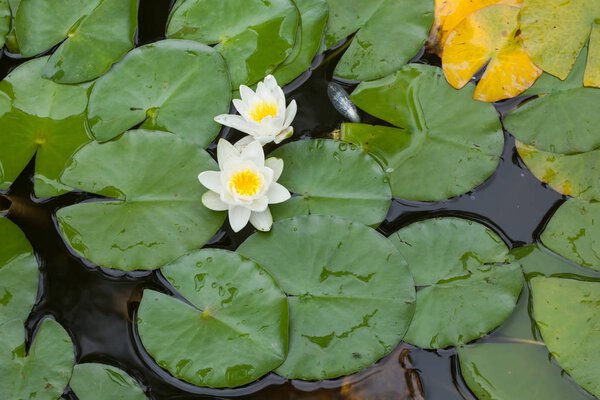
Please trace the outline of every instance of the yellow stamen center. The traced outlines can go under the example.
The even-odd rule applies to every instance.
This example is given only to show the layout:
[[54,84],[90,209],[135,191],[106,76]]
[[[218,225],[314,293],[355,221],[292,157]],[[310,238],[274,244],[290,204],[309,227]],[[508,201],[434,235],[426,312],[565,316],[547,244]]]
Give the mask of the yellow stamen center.
[[239,195],[246,196],[252,196],[258,193],[262,186],[262,182],[260,176],[255,172],[249,169],[245,169],[247,170],[240,171],[233,174],[230,180],[229,187],[230,185],[230,190],[235,190]]
[[261,122],[264,118],[268,116],[275,117],[277,114],[278,109],[276,104],[271,102],[260,102],[255,104],[253,108],[249,112],[252,119],[257,122]]

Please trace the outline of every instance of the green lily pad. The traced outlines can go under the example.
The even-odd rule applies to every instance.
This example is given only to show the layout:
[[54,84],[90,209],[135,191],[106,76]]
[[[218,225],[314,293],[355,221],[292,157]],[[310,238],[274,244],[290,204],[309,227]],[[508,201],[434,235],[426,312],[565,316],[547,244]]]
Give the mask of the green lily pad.
[[562,205],[551,218],[541,236],[542,243],[551,250],[566,258],[586,267],[600,271],[600,255],[598,251],[600,244],[600,223],[595,223],[600,215],[600,203],[592,203],[571,199]]
[[138,329],[143,345],[159,365],[178,378],[199,386],[222,387],[234,387],[247,384],[259,378],[281,364],[286,357],[288,328],[288,307],[286,298],[271,276],[255,263],[229,251],[216,249],[206,249],[189,254],[162,268],[162,273],[183,298],[182,300],[150,290],[144,292],[138,313]]
[[313,59],[321,47],[323,34],[328,18],[328,6],[326,0],[293,0],[300,13],[300,22],[299,29],[294,47],[289,57],[281,64],[277,68],[273,73],[279,85],[282,86],[290,82],[310,68]]
[[292,142],[280,147],[270,155],[284,160],[285,165],[282,176],[277,181],[297,195],[284,203],[271,207],[275,220],[283,219],[294,216],[311,214],[334,215],[348,218],[369,225],[377,225],[384,219],[391,204],[391,191],[384,172],[374,159],[353,145],[331,140],[318,139]]
[[2,240],[0,247],[0,332],[2,332],[2,325],[9,321],[17,319],[22,325],[28,317],[36,300],[38,285],[38,265],[32,249],[27,239],[17,226],[7,219],[0,217],[0,236]]
[[270,73],[290,55],[295,42],[299,19],[299,14],[292,0],[246,0],[241,8],[239,1],[233,0],[222,0],[217,2],[209,0],[185,0],[177,2],[170,15],[166,33],[168,38],[193,40],[209,45],[219,44],[215,47],[226,59],[234,89],[242,84],[251,85],[257,82]]
[[90,363],[79,364],[74,367],[72,376],[69,384],[79,400],[143,400],[147,398],[135,380],[130,377],[127,373],[115,367],[102,364]]
[[546,345],[559,364],[576,382],[595,396],[600,396],[600,383],[598,379],[600,372],[600,282],[590,282],[567,279],[539,277],[535,277],[531,281],[533,300],[533,309],[536,322]]
[[541,181],[547,184],[557,192],[580,199],[591,201],[600,201],[600,149],[577,154],[560,154],[541,151],[533,147],[517,142],[517,148],[521,158],[531,172]]
[[[598,33],[599,28],[598,21],[600,17],[600,4],[596,1],[589,1],[533,0],[525,0],[520,14],[521,28],[524,45],[535,63],[545,71],[562,79],[566,78],[574,64],[578,55],[590,36],[594,39]],[[586,78],[594,85],[600,84],[600,60],[592,56],[588,61],[586,69]],[[597,39],[590,42],[590,54],[597,54],[600,45]]]
[[10,6],[8,0],[0,0],[0,49],[4,46],[6,37],[10,30],[11,24],[11,11]]
[[67,332],[56,321],[49,319],[44,319],[41,324],[27,355],[23,330],[19,341],[9,340],[4,336],[0,342],[0,392],[5,399],[13,399],[57,400],[61,396],[70,379],[74,362],[73,344]]
[[236,251],[257,262],[272,274],[287,295],[290,309],[290,337],[288,358],[275,372],[288,378],[314,380],[334,378],[364,369],[392,351],[402,338],[412,317],[414,308],[414,293],[413,282],[405,262],[389,241],[374,230],[364,225],[338,217],[310,215],[275,222],[270,233],[257,233],[248,238]]
[[214,116],[228,112],[231,98],[231,88],[226,67],[222,58],[214,49],[192,41],[176,40],[164,40],[134,49],[112,68],[110,72],[97,80],[91,93],[88,110],[88,117],[91,130],[97,140],[101,142],[111,140],[127,130],[141,123],[141,128],[171,132],[178,136],[191,142],[206,147],[220,131],[220,125],[213,121]]
[[134,0],[94,0],[90,1],[78,0],[55,0],[51,2],[43,0],[22,0],[18,8],[15,23],[15,33],[21,54],[27,58],[44,52],[57,44],[62,43],[50,58],[43,72],[44,77],[63,83],[77,83],[92,80],[105,73],[108,69],[134,46],[135,32],[137,28],[138,1]]
[[580,265],[572,261],[559,256],[550,250],[540,244],[535,244],[531,246],[516,248],[511,251],[511,255],[520,263],[527,278],[529,279],[537,275],[563,277],[567,275],[571,276],[576,275],[585,276],[595,278],[600,278],[600,273]]
[[87,85],[60,85],[48,80],[41,78],[41,72],[47,61],[47,57],[29,61],[16,68],[0,83],[0,124],[2,131],[0,138],[0,190],[5,190],[10,186],[32,158],[36,157],[34,190],[37,197],[49,197],[58,195],[69,190],[57,181],[66,163],[77,150],[92,140],[87,130],[85,112],[87,101]]
[[518,264],[508,263],[508,250],[499,237],[489,229],[475,222],[456,218],[436,218],[414,223],[402,229],[389,238],[406,258],[417,285],[424,287],[417,291],[417,306],[414,317],[404,340],[423,348],[441,348],[464,344],[481,337],[497,327],[510,316],[516,304],[523,285],[521,269]]
[[170,133],[139,130],[128,132],[117,140],[102,144],[92,142],[78,152],[60,178],[62,182],[85,191],[102,195],[116,200],[86,202],[60,209],[57,213],[59,228],[64,239],[75,252],[100,266],[128,271],[140,269],[156,269],[193,249],[203,247],[223,223],[224,215],[207,209],[200,200],[204,190],[197,180],[198,173],[207,170],[217,170],[216,164],[207,152],[178,138]]
[[341,78],[361,81],[381,78],[394,72],[414,58],[427,40],[433,20],[434,1],[428,0],[368,0],[327,0],[330,8],[330,18],[325,42],[330,47],[353,32],[358,31],[349,47],[336,67],[334,74]]
[[593,88],[583,88],[583,78],[587,49],[584,49],[571,73],[566,81],[562,81],[548,74],[543,74],[525,94],[530,95],[537,95],[538,97],[527,101],[511,112],[504,119],[505,128],[520,141],[543,151],[552,153],[573,154],[594,150],[600,147],[600,139],[597,133],[597,127],[600,123],[600,115],[595,111],[594,104],[600,102],[600,90]]
[[548,352],[543,343],[536,344],[514,343],[484,343],[458,349],[461,372],[468,386],[479,400],[508,399],[581,400],[592,399],[592,396],[584,394],[576,385],[563,378],[561,369],[550,361]]
[[399,129],[347,123],[342,125],[341,139],[360,145],[377,158],[388,172],[393,195],[400,198],[422,201],[438,201],[462,194],[478,186],[493,174],[498,165],[504,142],[502,128],[497,114],[492,105],[472,100],[473,89],[471,85],[457,91],[447,83],[440,68],[422,65],[409,65],[392,75],[376,81],[361,83],[350,97],[361,109],[393,125]]

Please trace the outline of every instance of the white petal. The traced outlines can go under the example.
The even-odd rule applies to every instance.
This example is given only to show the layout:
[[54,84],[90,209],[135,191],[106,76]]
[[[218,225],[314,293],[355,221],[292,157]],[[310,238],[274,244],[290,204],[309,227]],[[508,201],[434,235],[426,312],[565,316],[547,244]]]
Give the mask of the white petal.
[[291,127],[289,127],[282,131],[275,137],[274,142],[276,144],[278,144],[284,140],[292,136],[294,131],[293,127],[289,126]]
[[264,151],[260,142],[255,140],[247,145],[245,147],[241,153],[241,159],[248,160],[255,164],[258,167],[263,167],[265,160],[264,155]]
[[254,99],[256,95],[254,91],[247,86],[245,85],[240,85],[239,89],[241,100],[245,103],[249,105]]
[[266,195],[269,200],[269,204],[275,204],[284,202],[290,198],[291,196],[290,192],[282,185],[276,182],[273,182],[268,190]]
[[223,114],[213,118],[216,122],[226,126],[228,126],[245,133],[253,135],[258,133],[255,127],[249,122],[245,120],[242,116],[238,115],[227,114]]
[[246,136],[241,139],[234,144],[234,147],[241,153],[246,146],[252,142],[256,140],[255,137],[251,136]]
[[272,97],[269,89],[263,82],[259,82],[257,85],[256,95],[262,100],[267,100]]
[[248,104],[238,99],[234,99],[233,102],[234,106],[241,116],[246,120],[250,120],[249,109]]
[[273,171],[273,181],[277,181],[281,175],[284,165],[284,161],[281,159],[275,157],[271,157],[265,160],[265,166],[269,168]]
[[251,211],[247,208],[239,206],[232,206],[229,210],[228,217],[229,215],[229,222],[234,232],[238,232],[246,226],[249,220],[251,215]]
[[272,228],[273,220],[270,210],[268,208],[262,212],[252,212],[250,218],[250,222],[257,230],[262,231],[268,231]]
[[239,159],[241,153],[230,143],[224,139],[220,139],[217,145],[217,158],[220,170],[223,170],[228,163],[235,160]]
[[250,204],[249,203],[248,207],[252,212],[261,212],[267,209],[269,202],[267,197],[263,196],[256,199]]
[[212,210],[219,211],[225,211],[229,209],[229,205],[222,201],[220,195],[211,191],[207,191],[202,197],[202,203],[208,208]]
[[221,180],[221,172],[215,171],[204,171],[198,175],[198,179],[200,183],[210,190],[217,193],[221,193],[222,189]]
[[286,116],[285,120],[284,125],[285,128],[289,127],[293,121],[296,115],[297,111],[297,105],[295,100],[292,100],[288,106],[286,112]]

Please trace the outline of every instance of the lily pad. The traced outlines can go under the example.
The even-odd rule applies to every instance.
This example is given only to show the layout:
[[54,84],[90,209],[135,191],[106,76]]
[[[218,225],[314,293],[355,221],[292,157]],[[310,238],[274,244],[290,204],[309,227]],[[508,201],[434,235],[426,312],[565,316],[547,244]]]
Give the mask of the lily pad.
[[505,128],[520,141],[545,152],[568,154],[574,154],[594,150],[600,148],[600,138],[597,134],[597,128],[600,124],[600,117],[593,105],[600,102],[600,90],[593,88],[583,88],[583,75],[588,51],[584,49],[571,73],[565,82],[544,73],[531,89],[524,94],[529,95],[537,95],[538,97],[527,101],[511,112],[504,119]]
[[4,45],[6,37],[10,30],[11,24],[11,11],[10,6],[8,0],[0,0],[0,50]]
[[590,56],[588,60],[585,75],[586,86],[600,86],[600,57],[595,56],[600,50],[600,41],[596,40],[599,33],[600,3],[596,1],[558,0],[524,0],[523,7],[520,18],[523,41],[534,62],[545,71],[562,79],[566,78],[582,48],[591,36],[590,45]]
[[26,62],[11,72],[0,84],[0,124],[2,131],[0,138],[0,190],[5,190],[10,186],[32,158],[36,157],[34,190],[37,197],[52,197],[70,190],[59,184],[57,180],[65,165],[74,153],[81,147],[92,140],[86,126],[85,110],[87,103],[87,85],[60,85],[41,77],[41,72],[47,61],[47,56]]
[[72,376],[69,385],[76,395],[79,400],[143,400],[147,398],[135,380],[130,377],[127,373],[115,367],[102,364],[90,363],[79,364],[74,367]]
[[238,0],[222,0],[217,2],[210,0],[185,0],[177,2],[170,15],[166,33],[168,38],[193,40],[209,45],[219,44],[215,47],[226,59],[234,89],[242,84],[251,85],[257,82],[270,73],[290,55],[295,42],[298,25],[300,20],[298,11],[291,0],[245,0],[242,7]]
[[393,195],[400,198],[422,201],[438,201],[462,194],[478,186],[491,176],[498,165],[504,142],[502,128],[495,109],[491,105],[472,101],[473,88],[468,86],[458,92],[448,84],[439,68],[422,65],[409,65],[392,75],[376,81],[361,83],[350,97],[361,109],[393,125],[399,129],[375,127],[358,124],[343,123],[341,136],[343,140],[358,144],[377,157],[388,171]]
[[182,40],[164,40],[134,49],[127,55],[105,75],[96,82],[91,93],[88,110],[88,117],[91,130],[97,140],[101,142],[110,140],[141,123],[141,128],[171,132],[178,136],[191,142],[206,147],[220,131],[220,125],[213,121],[214,116],[228,112],[231,98],[231,88],[225,63],[219,54],[212,48],[195,42]]
[[389,241],[374,230],[361,224],[337,217],[310,215],[275,222],[270,233],[257,233],[248,238],[236,251],[257,262],[272,274],[287,295],[290,309],[290,331],[289,352],[286,360],[275,372],[287,378],[313,380],[335,378],[364,369],[392,351],[404,336],[414,310],[414,293],[413,282],[405,262]]
[[384,172],[374,159],[351,144],[330,140],[319,139],[300,141],[289,143],[277,149],[270,155],[284,160],[285,167],[278,182],[297,195],[284,203],[271,207],[275,220],[294,216],[311,214],[334,215],[348,218],[369,225],[377,225],[384,219],[391,204],[391,191]]
[[541,181],[547,184],[559,193],[588,201],[600,201],[600,149],[583,153],[566,155],[540,151],[517,141],[517,148],[521,158],[531,172]]
[[418,286],[425,286],[417,291],[417,306],[414,317],[404,340],[423,348],[441,348],[464,344],[481,337],[498,326],[509,317],[515,306],[523,285],[521,269],[518,264],[508,263],[508,250],[496,234],[478,223],[456,218],[436,218],[414,223],[400,230],[390,238],[399,250],[406,258]]
[[533,300],[533,309],[536,322],[546,345],[559,364],[576,382],[595,396],[600,396],[600,383],[598,379],[600,372],[600,282],[590,282],[567,279],[539,277],[535,277],[531,281]]
[[229,251],[214,249],[206,249],[189,254],[162,268],[162,273],[183,298],[179,299],[150,290],[144,291],[138,314],[138,329],[143,345],[159,365],[178,378],[199,386],[222,387],[232,387],[244,385],[257,379],[281,364],[286,357],[288,328],[288,306],[285,296],[271,276],[255,263]]
[[583,266],[600,271],[600,255],[597,250],[600,245],[600,223],[598,217],[600,213],[600,203],[590,203],[583,201],[572,199],[562,205],[551,218],[541,236],[541,240],[545,246],[562,256]]
[[207,209],[200,200],[204,190],[197,180],[197,174],[204,170],[217,170],[217,165],[207,152],[178,138],[171,133],[140,130],[128,132],[117,140],[102,144],[92,142],[78,152],[61,177],[61,181],[76,188],[115,199],[111,200],[85,202],[60,209],[57,213],[59,228],[64,239],[75,252],[100,266],[128,271],[139,269],[156,269],[180,256],[205,245],[223,223],[224,215]]
[[16,38],[22,56],[29,57],[42,53],[56,45],[62,43],[50,58],[43,72],[44,77],[63,83],[77,83],[92,80],[103,74],[128,51],[133,48],[137,23],[138,2],[134,0],[94,0],[90,1],[78,0],[55,0],[51,2],[43,0],[21,0],[16,16],[15,25]]
[[550,361],[548,352],[542,342],[538,344],[512,343],[484,343],[458,349],[461,373],[472,392],[481,400],[504,399],[584,400],[591,400],[592,396],[584,394],[578,387],[564,378],[561,369]]
[[452,30],[448,32],[443,48],[442,62],[445,75],[451,85],[456,88],[461,88],[468,84],[476,73],[485,67],[485,71],[478,83],[474,93],[474,98],[481,101],[492,102],[514,97],[532,86],[542,72],[533,62],[525,50],[520,37],[519,20],[520,6],[496,4],[481,9],[469,15]]
[[600,278],[600,273],[580,265],[556,254],[541,244],[535,244],[530,246],[515,248],[510,252],[521,265],[527,279],[540,275],[549,276],[563,277],[567,275],[573,276],[574,275],[585,276],[595,278]]
[[17,226],[7,219],[0,217],[0,236],[2,240],[0,247],[0,332],[3,331],[2,324],[17,319],[22,325],[28,317],[36,300],[38,285],[38,265],[32,249],[27,239]]
[[341,78],[361,81],[377,79],[393,73],[416,56],[426,41],[433,21],[433,1],[395,0],[327,0],[330,8],[330,17],[326,37],[326,43],[329,48],[345,37],[357,31],[349,47],[336,67],[334,74]]
[[60,398],[71,376],[74,361],[73,344],[67,332],[56,321],[49,319],[45,319],[41,323],[33,342],[27,355],[24,334],[18,344],[4,338],[0,342],[0,393],[7,399],[22,399],[53,400]]
[[321,47],[323,34],[328,18],[328,6],[326,0],[293,0],[300,13],[300,22],[299,29],[294,47],[290,55],[273,73],[279,85],[284,85],[290,82],[297,77],[310,68],[313,59]]

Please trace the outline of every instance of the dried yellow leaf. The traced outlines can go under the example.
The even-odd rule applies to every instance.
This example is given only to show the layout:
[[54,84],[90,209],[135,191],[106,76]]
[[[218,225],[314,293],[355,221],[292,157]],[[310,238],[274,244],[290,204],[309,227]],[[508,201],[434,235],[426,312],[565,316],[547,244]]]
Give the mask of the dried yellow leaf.
[[478,100],[491,102],[513,97],[520,94],[532,85],[542,72],[533,62],[524,49],[519,34],[518,24],[519,6],[496,4],[479,10],[473,13],[457,25],[453,30],[449,32],[445,43],[442,59],[443,69],[448,82],[457,89],[462,88],[480,70],[487,65],[486,70],[477,87],[473,97]]

